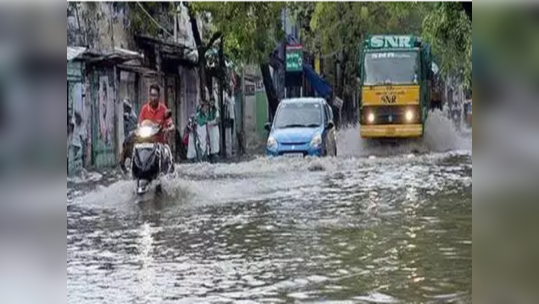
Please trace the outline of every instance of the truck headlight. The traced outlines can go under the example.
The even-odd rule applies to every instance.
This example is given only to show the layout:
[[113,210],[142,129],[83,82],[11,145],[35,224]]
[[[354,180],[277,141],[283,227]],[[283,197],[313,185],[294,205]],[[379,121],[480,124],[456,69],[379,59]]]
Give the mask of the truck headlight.
[[370,113],[367,115],[367,119],[368,123],[374,123],[375,119],[375,117],[374,113],[370,112],[372,113]]
[[310,145],[312,146],[310,147],[319,147],[322,143],[322,138],[320,134],[316,134],[313,138]]
[[267,143],[267,148],[269,149],[273,149],[277,147],[277,142],[275,138],[271,137],[269,137]]
[[410,122],[414,120],[415,116],[413,111],[411,110],[407,110],[405,114],[405,118],[407,122]]

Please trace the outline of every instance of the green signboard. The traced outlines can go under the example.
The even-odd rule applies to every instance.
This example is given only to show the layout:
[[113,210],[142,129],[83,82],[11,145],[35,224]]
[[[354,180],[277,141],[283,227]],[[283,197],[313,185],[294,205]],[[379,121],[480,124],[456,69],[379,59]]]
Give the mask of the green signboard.
[[287,46],[286,49],[286,71],[289,72],[301,72],[303,69],[302,63],[303,55],[302,46],[300,45],[296,45],[294,46]]
[[415,46],[416,40],[415,36],[395,35],[373,35],[368,41],[368,47],[371,48],[412,48]]

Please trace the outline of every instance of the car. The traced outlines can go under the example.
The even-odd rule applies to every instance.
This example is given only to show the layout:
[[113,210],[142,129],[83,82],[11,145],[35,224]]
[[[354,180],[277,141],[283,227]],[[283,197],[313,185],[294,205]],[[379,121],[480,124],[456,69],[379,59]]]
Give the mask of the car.
[[332,109],[323,98],[298,98],[294,99],[285,99],[281,101],[277,109],[273,123],[267,123],[265,127],[269,134],[266,149],[266,155],[270,157],[277,157],[281,156],[290,157],[301,157],[312,156],[316,157],[331,156],[337,156],[337,148],[335,132],[334,118]]

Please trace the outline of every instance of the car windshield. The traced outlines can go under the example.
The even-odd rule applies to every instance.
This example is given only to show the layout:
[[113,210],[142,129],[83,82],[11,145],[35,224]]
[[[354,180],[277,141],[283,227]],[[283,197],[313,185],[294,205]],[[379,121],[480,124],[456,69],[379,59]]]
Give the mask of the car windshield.
[[275,121],[275,128],[282,128],[319,127],[322,123],[322,108],[320,104],[312,103],[292,103],[288,104],[282,104],[279,111],[276,116]]
[[417,56],[417,52],[386,52],[382,53],[367,53],[365,56],[365,76],[364,85],[370,85],[393,84],[410,84],[418,82],[418,75]]

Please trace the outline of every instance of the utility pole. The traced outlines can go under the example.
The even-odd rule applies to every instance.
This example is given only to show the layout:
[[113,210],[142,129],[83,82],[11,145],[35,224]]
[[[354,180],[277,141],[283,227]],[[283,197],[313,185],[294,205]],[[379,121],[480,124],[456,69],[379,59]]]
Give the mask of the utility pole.
[[220,115],[221,147],[221,155],[223,159],[227,157],[227,153],[226,140],[225,136],[226,134],[225,130],[226,130],[225,118],[224,99],[224,94],[223,94],[225,83],[226,69],[224,55],[224,37],[220,37],[219,58],[219,67],[220,73],[219,77],[220,87],[219,95]]

